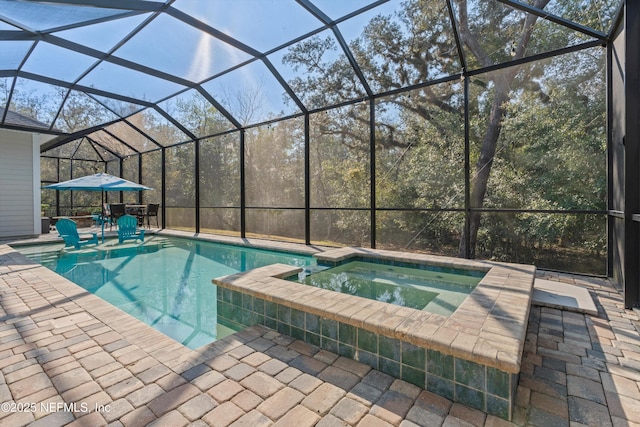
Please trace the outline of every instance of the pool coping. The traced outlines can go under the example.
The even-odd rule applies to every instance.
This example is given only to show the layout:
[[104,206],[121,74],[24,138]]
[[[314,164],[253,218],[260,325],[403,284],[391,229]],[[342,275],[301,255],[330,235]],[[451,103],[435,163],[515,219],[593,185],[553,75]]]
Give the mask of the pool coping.
[[441,267],[462,268],[486,271],[486,275],[452,315],[448,317],[309,286],[283,279],[297,273],[302,269],[282,264],[276,264],[213,279],[214,284],[303,311],[427,348],[514,374],[519,373],[522,358],[536,270],[536,266],[474,260],[372,249],[345,247],[314,254],[320,263],[337,263],[352,258],[436,265]]
[[305,245],[302,243],[277,241],[257,238],[242,238],[238,236],[232,236],[201,233],[196,233],[178,230],[172,230],[164,229],[154,233],[157,235],[193,239],[215,243],[218,243],[274,251],[279,251],[310,256],[324,251],[334,249],[333,247],[329,247],[316,245]]

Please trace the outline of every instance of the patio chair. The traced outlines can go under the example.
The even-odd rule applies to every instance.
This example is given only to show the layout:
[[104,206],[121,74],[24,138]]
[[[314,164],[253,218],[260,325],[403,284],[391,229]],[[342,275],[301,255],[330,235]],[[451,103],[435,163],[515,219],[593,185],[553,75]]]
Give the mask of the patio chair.
[[145,229],[138,229],[138,221],[136,217],[129,215],[124,215],[119,218],[117,222],[118,230],[118,235],[119,243],[123,243],[125,239],[136,240],[138,239],[142,242],[144,242],[144,235]]
[[[83,233],[84,238],[77,232],[77,223],[69,218],[59,218],[55,225],[60,236],[65,241],[65,247],[72,246],[78,249],[82,246],[89,244],[98,244],[97,233]],[[90,234],[92,238],[87,238]]]
[[97,217],[96,221],[96,225],[109,224],[111,227],[111,216],[109,206],[107,203],[104,203],[102,208],[102,212],[97,212],[98,217]]
[[91,213],[91,215],[96,226],[100,226],[104,224],[110,223],[110,217],[108,205],[104,203],[101,211],[95,211]]
[[149,229],[150,227],[150,217],[155,217],[156,226],[159,227],[158,220],[158,218],[159,204],[148,204],[147,207],[146,211],[147,223]]
[[111,220],[110,225],[110,230],[114,222],[117,226],[118,219],[123,216],[126,215],[126,205],[122,203],[115,204],[113,203],[109,205],[110,219]]

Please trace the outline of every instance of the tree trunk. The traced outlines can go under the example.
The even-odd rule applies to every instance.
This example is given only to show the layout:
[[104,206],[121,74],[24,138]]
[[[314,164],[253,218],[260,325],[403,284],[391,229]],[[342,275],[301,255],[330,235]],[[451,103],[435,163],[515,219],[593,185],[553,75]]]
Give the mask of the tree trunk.
[[[488,124],[483,139],[479,158],[475,167],[475,172],[470,193],[470,207],[478,209],[483,207],[489,177],[505,113],[504,105],[509,99],[510,88],[520,68],[516,66],[497,73],[493,80],[495,87],[495,92]],[[471,50],[478,61],[484,66],[493,65],[491,60],[469,28],[468,19],[467,0],[455,0],[458,7],[459,29],[462,42]],[[467,241],[466,228],[464,228],[461,236],[459,248],[459,257],[476,258],[477,235],[481,222],[481,212],[473,211],[469,215],[469,247],[467,252]],[[524,58],[526,48],[529,43],[533,29],[538,17],[529,13],[524,20],[522,30],[514,52],[514,59]],[[543,10],[550,0],[534,0],[532,6]]]
[[[505,114],[504,105],[509,100],[509,83],[513,81],[513,77],[503,75],[495,81],[495,93],[488,124],[484,135],[479,158],[475,166],[475,175],[471,185],[470,198],[470,208],[481,209],[484,205],[484,201],[493,160],[501,130],[502,124],[502,120]],[[476,258],[477,235],[481,222],[481,212],[475,211],[471,211],[469,219],[470,224],[469,231],[469,258]],[[466,240],[466,229],[463,229],[459,247],[459,257],[467,257]]]

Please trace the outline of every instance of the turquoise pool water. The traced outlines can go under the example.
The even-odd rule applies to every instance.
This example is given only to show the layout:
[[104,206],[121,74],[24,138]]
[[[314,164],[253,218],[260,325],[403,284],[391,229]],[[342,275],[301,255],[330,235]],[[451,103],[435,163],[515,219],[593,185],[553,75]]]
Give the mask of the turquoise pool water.
[[332,268],[324,269],[320,266],[307,269],[313,273],[297,280],[309,285],[393,304],[417,309],[448,316],[454,312],[460,304],[473,290],[483,277],[476,272],[467,272],[463,270],[448,272],[434,270],[413,268],[359,261],[353,261]]
[[216,286],[210,282],[213,278],[276,263],[281,263],[303,267],[315,265],[315,259],[309,256],[171,237],[149,236],[143,245],[133,244],[118,245],[116,241],[108,241],[98,247],[79,250],[62,250],[63,244],[17,247],[16,249],[31,259],[41,264],[188,347],[194,349],[228,335],[236,331],[218,322],[217,311]]

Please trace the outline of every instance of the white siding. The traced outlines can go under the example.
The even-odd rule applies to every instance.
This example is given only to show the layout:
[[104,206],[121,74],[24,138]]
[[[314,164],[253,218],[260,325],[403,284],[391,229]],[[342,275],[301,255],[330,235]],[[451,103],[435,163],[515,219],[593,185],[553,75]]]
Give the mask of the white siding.
[[34,182],[34,158],[40,154],[34,152],[34,138],[33,134],[4,130],[0,130],[0,238],[23,236],[29,236],[39,233],[39,224],[36,230],[34,211],[36,209],[34,205],[35,197],[39,198],[34,189],[39,188],[39,182]]

